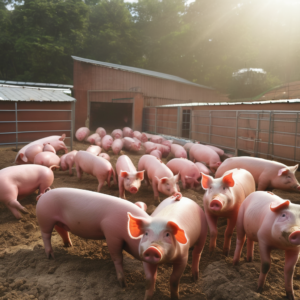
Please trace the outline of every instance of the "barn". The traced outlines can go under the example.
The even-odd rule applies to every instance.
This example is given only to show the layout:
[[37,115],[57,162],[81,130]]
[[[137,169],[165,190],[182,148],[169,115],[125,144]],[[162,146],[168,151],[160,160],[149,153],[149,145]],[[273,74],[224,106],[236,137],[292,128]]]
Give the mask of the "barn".
[[109,131],[121,127],[128,126],[136,130],[142,130],[142,116],[143,108],[153,106],[189,102],[215,102],[226,101],[226,97],[215,90],[209,87],[194,83],[179,77],[158,72],[88,59],[72,56],[74,63],[74,96],[77,100],[76,105],[76,117],[75,125],[76,129],[88,124],[90,129],[93,130],[100,126],[105,128]]
[[0,145],[15,145],[17,149],[30,142],[48,136],[66,134],[65,145],[72,147],[74,117],[75,105],[75,99],[65,93],[66,89],[69,93],[72,86],[67,86],[51,84],[10,82],[0,82]]

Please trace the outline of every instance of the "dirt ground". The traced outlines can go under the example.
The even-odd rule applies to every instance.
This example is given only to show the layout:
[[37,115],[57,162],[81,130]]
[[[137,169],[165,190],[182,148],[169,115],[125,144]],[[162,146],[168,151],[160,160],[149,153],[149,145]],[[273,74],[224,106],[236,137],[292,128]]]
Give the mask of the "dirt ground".
[[[20,200],[30,213],[23,216],[22,220],[16,220],[12,214],[4,205],[0,204],[0,299],[51,299],[56,300],[65,299],[121,299],[128,300],[143,299],[145,288],[145,281],[142,263],[124,252],[124,267],[128,287],[122,289],[118,283],[113,262],[111,261],[105,241],[84,240],[71,234],[73,247],[65,249],[58,234],[53,231],[52,244],[55,255],[55,260],[48,260],[44,252],[44,248],[35,214],[36,195],[34,194]],[[248,263],[242,258],[239,266],[233,268],[232,261],[236,238],[235,233],[232,239],[232,245],[229,257],[222,256],[223,237],[226,226],[226,220],[220,220],[216,251],[210,256],[208,251],[209,235],[200,262],[200,279],[194,284],[191,274],[191,249],[188,263],[180,283],[180,299],[212,299],[216,300],[243,299],[284,299],[285,295],[283,270],[284,266],[284,251],[272,251],[272,263],[265,287],[262,295],[255,293],[260,267],[260,259],[257,245],[255,245],[254,262]],[[55,171],[55,179],[52,188],[65,187],[70,187],[96,191],[97,179],[84,173],[83,179],[79,182],[74,171],[74,176],[69,176],[68,171]],[[159,267],[155,293],[153,299],[170,299],[169,279],[172,269],[172,265],[163,265]],[[127,194],[128,200],[133,202],[142,201],[148,205],[148,213],[155,208],[152,190],[143,184],[138,193],[134,195]],[[14,160],[17,153],[14,148],[0,148],[0,169],[14,165]],[[196,191],[189,190],[180,190],[184,196],[192,199],[202,207],[203,190]],[[296,203],[300,203],[300,194],[285,192],[274,189],[275,194]],[[300,297],[300,271],[297,264],[294,280],[294,287],[296,299]],[[110,189],[105,185],[100,192],[118,196],[118,189],[115,185]],[[136,167],[143,152],[135,154],[125,152],[132,160]],[[89,146],[75,141],[73,149],[84,150]],[[111,162],[114,167],[118,157],[110,151]],[[300,172],[297,172],[297,177],[300,182]],[[243,256],[245,257],[246,249],[244,245]]]

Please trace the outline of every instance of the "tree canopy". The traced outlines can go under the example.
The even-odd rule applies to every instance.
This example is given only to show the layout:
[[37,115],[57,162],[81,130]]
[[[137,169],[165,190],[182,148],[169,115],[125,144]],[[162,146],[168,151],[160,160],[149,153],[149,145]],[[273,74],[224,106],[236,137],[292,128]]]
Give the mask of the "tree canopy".
[[126,3],[122,0],[27,0],[16,2],[9,0],[0,0],[0,79],[42,82],[72,83],[73,65],[71,55],[162,72],[179,76],[194,82],[216,88],[232,97],[248,97],[252,91],[243,92],[243,81],[232,77],[233,73],[243,68],[263,68],[267,73],[251,93],[259,93],[281,83],[300,79],[300,20],[298,16],[300,11],[300,2],[293,0],[216,0],[212,1],[198,0],[187,5],[185,0],[139,0],[135,3]]

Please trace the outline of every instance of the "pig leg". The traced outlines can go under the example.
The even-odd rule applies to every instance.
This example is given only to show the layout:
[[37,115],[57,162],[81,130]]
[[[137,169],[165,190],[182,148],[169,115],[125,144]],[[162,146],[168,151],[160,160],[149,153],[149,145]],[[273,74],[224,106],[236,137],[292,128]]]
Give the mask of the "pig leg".
[[158,188],[158,183],[156,179],[154,178],[152,181],[152,186],[154,194],[154,200],[155,200],[159,202],[160,202]]
[[217,234],[217,223],[218,217],[213,216],[207,213],[206,216],[206,217],[210,232],[210,241],[209,250],[211,254],[214,250],[216,246]]
[[53,228],[50,233],[43,232],[41,229],[41,233],[42,237],[44,243],[45,251],[47,258],[48,258],[52,257],[54,260],[54,255],[53,250],[51,244],[51,236]]
[[97,192],[100,192],[100,190],[102,187],[104,183],[105,182],[101,179],[103,178],[99,179],[98,178],[99,185],[98,183]]
[[248,262],[252,262],[253,258],[254,248],[254,241],[252,240],[248,237],[247,240],[247,260]]
[[230,250],[232,234],[236,224],[237,218],[237,216],[233,216],[233,217],[227,219],[227,226],[224,237],[225,237],[224,239],[223,254],[226,256],[228,256]]
[[149,180],[146,170],[144,173],[144,179],[147,186],[149,186]]
[[70,162],[69,167],[69,175],[72,176],[73,174],[72,168],[72,164]]
[[271,259],[270,255],[271,253],[271,249],[261,241],[260,240],[259,245],[261,261],[261,269],[259,277],[258,284],[257,293],[261,293],[263,289],[265,283],[266,277],[271,265]]
[[118,176],[119,193],[119,195],[120,198],[126,199],[125,194],[124,183],[124,179],[120,176]]
[[144,300],[147,300],[152,298],[154,292],[155,284],[157,276],[157,271],[158,265],[148,264],[150,263],[143,262],[144,271],[146,279],[146,290]]
[[19,219],[21,218],[21,215],[20,210],[23,213],[28,214],[28,213],[27,209],[20,204],[17,200],[12,200],[10,201],[6,204],[7,208],[11,211],[16,218]]
[[54,227],[55,229],[61,237],[63,240],[64,246],[66,247],[70,247],[72,246],[72,242],[71,242],[68,231],[67,231],[60,226],[59,225],[55,225]]
[[270,182],[266,181],[266,174],[264,174],[262,173],[259,178],[258,180],[258,184],[257,191],[263,191],[267,190],[269,183]]
[[244,211],[243,207],[241,207],[239,212],[236,224],[237,238],[236,243],[236,247],[233,260],[233,265],[237,265],[239,262],[242,251],[243,246],[245,242],[246,235],[243,223],[244,219]]
[[170,283],[171,299],[179,299],[179,282],[182,275],[186,267],[188,258],[188,255],[185,256],[187,257],[184,257],[177,262],[174,262],[173,265],[173,271],[170,277]]
[[81,179],[83,172],[79,165],[77,163],[76,166],[77,176],[79,180]]
[[293,289],[293,277],[295,266],[298,260],[299,251],[295,251],[287,250],[285,252],[285,265],[284,269],[285,281],[285,287],[286,293],[288,300],[293,300],[295,299]]

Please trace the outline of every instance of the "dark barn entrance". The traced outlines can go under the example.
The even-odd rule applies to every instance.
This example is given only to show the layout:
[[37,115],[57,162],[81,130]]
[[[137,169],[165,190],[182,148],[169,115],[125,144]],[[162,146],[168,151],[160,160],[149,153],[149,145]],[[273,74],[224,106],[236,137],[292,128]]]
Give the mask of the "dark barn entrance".
[[99,127],[103,127],[108,133],[115,129],[121,129],[124,127],[132,127],[132,117],[133,103],[121,103],[99,102],[90,102],[90,129],[94,131]]

